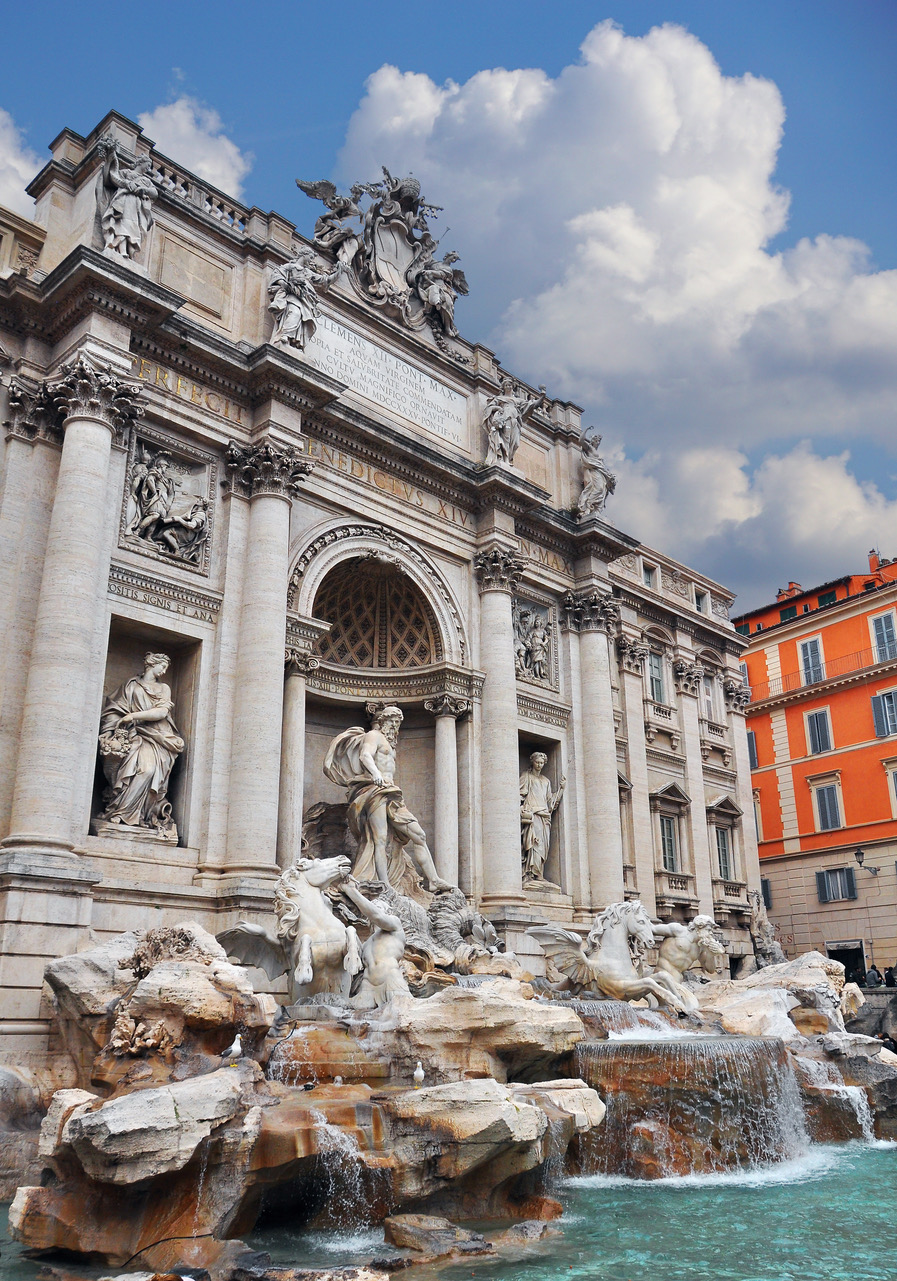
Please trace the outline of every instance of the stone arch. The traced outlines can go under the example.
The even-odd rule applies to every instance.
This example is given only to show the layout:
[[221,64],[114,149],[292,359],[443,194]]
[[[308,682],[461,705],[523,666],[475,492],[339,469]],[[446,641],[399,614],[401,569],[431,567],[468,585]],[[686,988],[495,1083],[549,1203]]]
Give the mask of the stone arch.
[[332,524],[311,537],[297,557],[290,576],[287,600],[288,609],[306,617],[313,616],[314,604],[318,592],[328,575],[344,561],[375,559],[394,566],[409,578],[425,601],[437,628],[441,660],[461,665],[466,663],[468,647],[466,634],[458,604],[440,572],[424,553],[406,538],[383,524],[359,522]]

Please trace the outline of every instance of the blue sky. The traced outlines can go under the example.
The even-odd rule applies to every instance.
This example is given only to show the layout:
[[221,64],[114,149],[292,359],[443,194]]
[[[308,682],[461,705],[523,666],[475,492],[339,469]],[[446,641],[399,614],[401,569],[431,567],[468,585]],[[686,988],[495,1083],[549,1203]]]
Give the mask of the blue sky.
[[[897,291],[897,5],[891,0],[716,0],[580,3],[338,4],[330,8],[297,0],[260,9],[234,4],[17,5],[5,18],[6,59],[0,94],[0,199],[10,202],[8,176],[36,163],[63,124],[86,133],[110,106],[147,121],[162,150],[242,191],[244,201],[279,210],[309,231],[316,211],[292,180],[376,171],[380,161],[414,170],[445,212],[473,289],[457,315],[467,336],[488,342],[525,376],[583,404],[620,468],[614,516],[618,523],[740,588],[745,606],[769,596],[782,578],[825,579],[849,569],[872,542],[897,555],[893,425],[897,386],[887,370],[897,352],[891,314]],[[664,22],[684,29],[674,37],[649,34]],[[610,18],[622,30],[620,40],[598,25]]]

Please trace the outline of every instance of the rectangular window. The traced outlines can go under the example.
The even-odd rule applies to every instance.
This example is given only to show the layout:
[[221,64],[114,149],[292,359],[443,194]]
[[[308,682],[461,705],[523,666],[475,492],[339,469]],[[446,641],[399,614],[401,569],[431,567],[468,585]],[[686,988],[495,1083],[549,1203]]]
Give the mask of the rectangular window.
[[719,874],[722,879],[727,880],[732,879],[733,874],[732,865],[730,833],[729,829],[717,826],[715,829]]
[[825,708],[808,714],[806,719],[809,749],[810,754],[816,754],[831,750],[831,737],[828,712]]
[[648,669],[650,688],[650,695],[653,701],[659,703],[664,703],[665,697],[663,671],[663,656],[659,653],[652,651],[648,657]]
[[735,629],[737,633],[744,635],[750,635],[750,625],[747,623],[737,625]]
[[676,818],[668,815],[660,815],[660,823],[663,867],[665,871],[674,873],[679,870],[678,861],[678,835]]
[[747,734],[749,758],[750,767],[752,770],[758,768],[758,761],[756,735],[754,731],[748,731]]
[[891,613],[876,617],[872,620],[875,640],[876,661],[883,662],[897,658],[897,634],[895,634],[894,617]]
[[654,567],[643,563],[643,581],[646,587],[653,589],[655,588],[656,575],[656,571]]
[[747,688],[750,688],[747,663],[742,660],[739,665],[743,685]]
[[853,900],[857,898],[854,869],[848,867],[816,872],[817,894],[820,902],[824,903],[834,901]]
[[780,621],[784,622],[797,616],[797,606],[789,606],[780,610]]
[[713,678],[704,674],[702,681],[704,713],[707,721],[715,721],[714,691]]
[[761,893],[764,905],[767,909],[771,909],[772,905],[771,882],[769,878],[762,877],[761,880]]
[[872,705],[875,734],[879,739],[897,733],[897,692],[892,691],[872,697]]
[[836,591],[832,590],[819,595],[818,600],[818,607],[824,607],[835,603],[837,598]]
[[758,842],[762,840],[761,809],[759,793],[754,793],[753,806],[755,833]]
[[800,643],[799,647],[804,684],[810,684],[824,679],[824,669],[820,642],[817,637]]
[[707,612],[707,594],[696,590],[695,593],[695,604],[698,611],[703,613]]
[[815,793],[818,821],[818,830],[825,831],[836,829],[841,826],[838,798],[838,790],[835,783],[815,788]]

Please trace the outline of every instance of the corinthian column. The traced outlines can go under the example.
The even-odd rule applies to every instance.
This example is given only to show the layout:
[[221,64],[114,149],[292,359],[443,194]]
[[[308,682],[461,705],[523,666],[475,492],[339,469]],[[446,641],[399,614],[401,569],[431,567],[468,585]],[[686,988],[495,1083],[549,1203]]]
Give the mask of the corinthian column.
[[623,899],[623,857],[609,647],[609,638],[619,620],[619,606],[611,597],[596,590],[576,596],[569,594],[564,602],[567,627],[579,633],[583,744],[582,751],[588,860],[591,906],[594,910]]
[[495,902],[525,902],[522,892],[517,708],[512,613],[512,598],[526,563],[516,552],[497,544],[475,555],[474,566],[480,590],[480,662],[486,677],[482,697],[482,885],[485,899]]
[[315,464],[290,446],[279,446],[268,440],[245,448],[230,442],[225,458],[232,488],[250,501],[250,509],[236,672],[233,742],[231,758],[226,871],[232,872],[276,872],[284,684],[284,656],[291,500]]
[[435,699],[426,701],[424,706],[435,718],[435,753],[434,860],[439,876],[453,885],[458,885],[459,869],[458,847],[459,833],[458,798],[458,767],[456,721],[470,711],[470,702],[444,693]]
[[63,444],[47,541],[24,704],[9,835],[3,843],[4,848],[27,847],[49,853],[71,852],[74,842],[87,828],[88,816],[81,803],[80,788],[85,747],[93,741],[96,727],[84,723],[92,672],[93,642],[105,604],[110,552],[104,537],[111,444],[115,431],[143,413],[138,401],[143,389],[119,378],[108,365],[82,353],[45,385],[45,399],[62,420]]
[[320,662],[307,651],[289,647],[285,654],[285,672],[280,779],[277,855],[278,866],[282,869],[291,865],[300,856],[302,833],[304,789],[306,703],[306,681],[309,673],[319,667]]

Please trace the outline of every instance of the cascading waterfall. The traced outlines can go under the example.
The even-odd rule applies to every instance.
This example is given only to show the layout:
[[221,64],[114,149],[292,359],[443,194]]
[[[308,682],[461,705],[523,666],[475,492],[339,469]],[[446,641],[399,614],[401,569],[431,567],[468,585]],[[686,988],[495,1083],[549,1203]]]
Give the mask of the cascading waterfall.
[[327,1193],[331,1218],[350,1231],[369,1221],[369,1200],[365,1189],[363,1157],[356,1135],[330,1122],[322,1109],[309,1109],[315,1125],[315,1143],[322,1172],[329,1185]]
[[675,1018],[659,1012],[633,1006],[622,1000],[586,1000],[576,999],[564,1004],[574,1011],[590,1028],[607,1031],[608,1035],[622,1034],[629,1037],[633,1034],[643,1034],[647,1038],[656,1039],[682,1035]]
[[604,1125],[580,1145],[580,1164],[583,1173],[607,1173],[647,1179],[694,1173],[709,1173],[764,1166],[797,1156],[809,1146],[798,1082],[782,1042],[773,1038],[723,1037],[648,1040],[614,1040],[582,1042],[575,1051],[576,1072],[600,1093],[608,1108]]
[[840,1070],[835,1063],[797,1056],[797,1064],[807,1083],[816,1091],[844,1100],[855,1115],[858,1130],[864,1142],[872,1142],[874,1138],[874,1119],[866,1091],[860,1086],[850,1086],[844,1083]]

